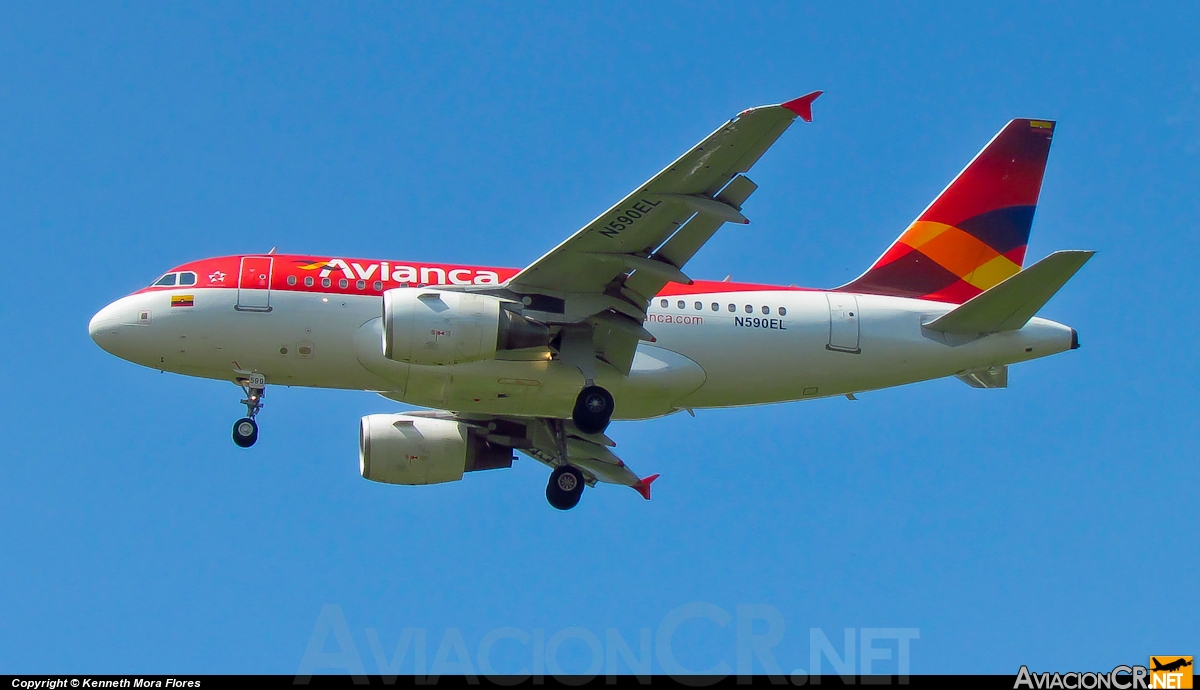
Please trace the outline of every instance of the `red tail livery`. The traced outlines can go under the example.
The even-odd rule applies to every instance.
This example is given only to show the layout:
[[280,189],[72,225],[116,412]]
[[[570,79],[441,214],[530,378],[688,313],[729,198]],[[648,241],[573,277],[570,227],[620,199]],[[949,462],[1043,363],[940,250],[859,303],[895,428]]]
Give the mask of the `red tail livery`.
[[1051,120],[1014,119],[1002,129],[866,273],[839,290],[862,293],[919,298],[960,304],[1021,271],[1055,125]]

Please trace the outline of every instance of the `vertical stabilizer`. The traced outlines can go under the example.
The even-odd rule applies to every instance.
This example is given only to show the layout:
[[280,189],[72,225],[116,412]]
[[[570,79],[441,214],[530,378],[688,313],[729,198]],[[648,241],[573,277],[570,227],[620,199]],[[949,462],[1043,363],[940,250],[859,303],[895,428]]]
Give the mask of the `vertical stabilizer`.
[[851,292],[919,298],[961,304],[1021,271],[1055,125],[1049,120],[1014,119],[1005,126],[891,246],[864,274],[838,290]]

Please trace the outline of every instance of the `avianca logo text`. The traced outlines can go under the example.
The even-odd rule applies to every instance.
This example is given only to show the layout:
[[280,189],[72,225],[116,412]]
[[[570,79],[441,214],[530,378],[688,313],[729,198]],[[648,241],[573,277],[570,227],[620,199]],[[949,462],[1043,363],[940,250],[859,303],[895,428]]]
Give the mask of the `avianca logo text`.
[[494,271],[469,268],[460,268],[448,269],[437,266],[419,266],[392,264],[388,262],[369,263],[364,266],[356,262],[350,262],[337,258],[333,258],[326,261],[304,263],[299,266],[302,270],[320,270],[319,276],[326,279],[335,271],[341,271],[347,280],[379,280],[385,283],[436,285],[494,285],[500,282],[498,274]]

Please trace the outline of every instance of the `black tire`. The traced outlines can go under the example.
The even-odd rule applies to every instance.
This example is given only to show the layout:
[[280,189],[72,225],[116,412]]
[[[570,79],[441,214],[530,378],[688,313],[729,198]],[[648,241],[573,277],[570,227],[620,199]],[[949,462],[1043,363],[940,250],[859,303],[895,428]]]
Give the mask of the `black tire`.
[[547,499],[551,506],[560,511],[568,510],[576,506],[579,502],[585,485],[582,473],[577,469],[571,466],[559,466],[553,470],[548,483],[546,493]]
[[615,408],[614,400],[611,394],[604,388],[597,386],[588,386],[581,391],[578,397],[573,411],[572,420],[577,429],[586,434],[602,433],[608,426]]
[[253,419],[247,418],[243,418],[234,423],[232,437],[235,444],[243,448],[248,448],[254,445],[257,440],[259,431],[256,423]]

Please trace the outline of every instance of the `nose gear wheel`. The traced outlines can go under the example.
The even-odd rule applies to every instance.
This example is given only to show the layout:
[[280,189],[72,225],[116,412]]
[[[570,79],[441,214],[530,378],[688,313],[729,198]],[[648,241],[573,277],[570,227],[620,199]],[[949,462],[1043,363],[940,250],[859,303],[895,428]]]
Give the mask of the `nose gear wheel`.
[[233,442],[240,447],[247,448],[253,445],[257,441],[258,435],[258,427],[255,421],[249,418],[243,418],[235,422],[233,429]]
[[246,405],[246,417],[240,419],[234,424],[232,436],[235,444],[243,448],[248,448],[254,445],[258,439],[259,430],[255,418],[263,406],[262,400],[265,395],[265,380],[261,374],[255,374],[248,378],[240,376],[236,381],[243,390],[246,397],[239,402]]

